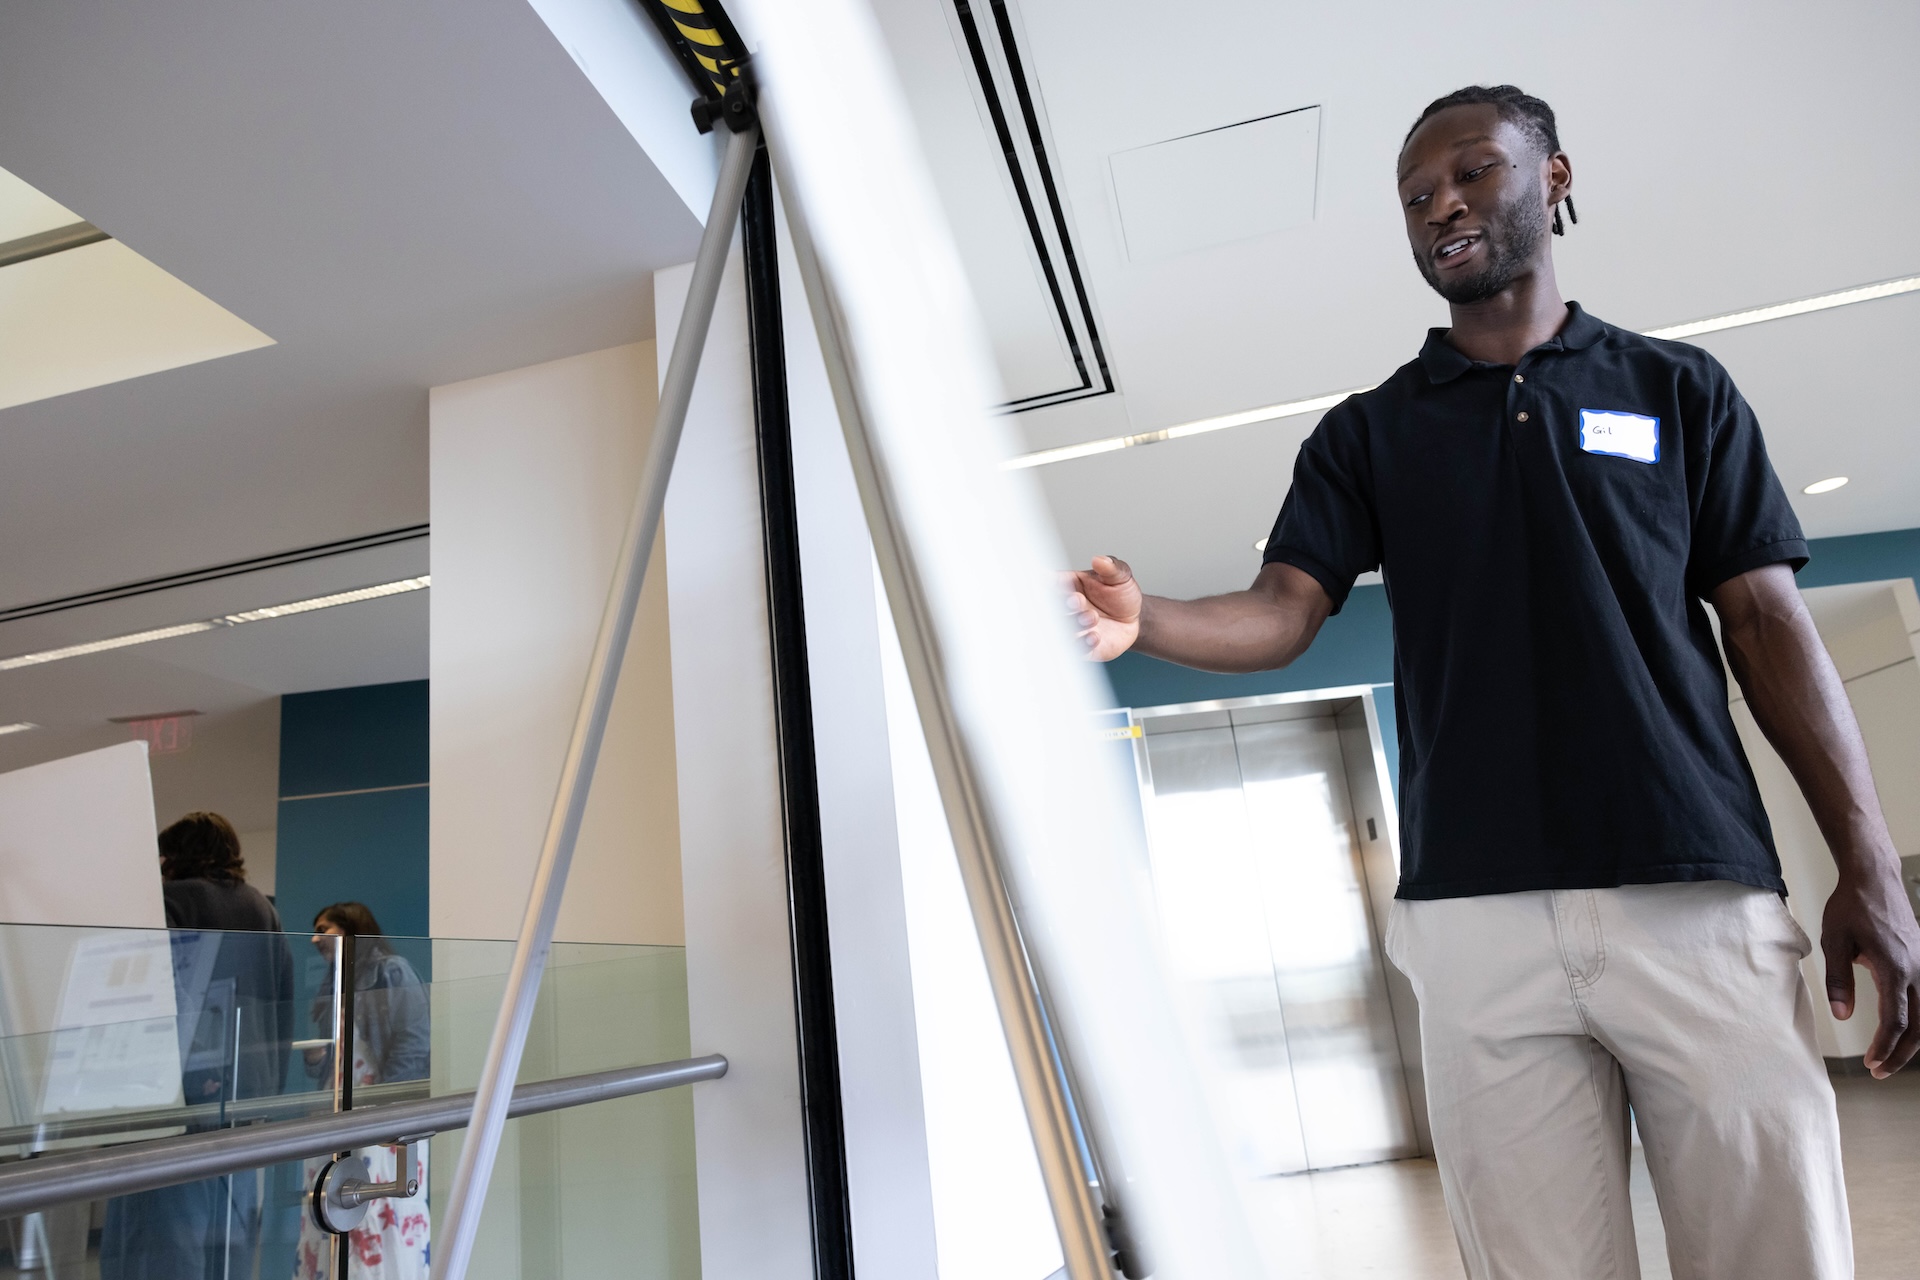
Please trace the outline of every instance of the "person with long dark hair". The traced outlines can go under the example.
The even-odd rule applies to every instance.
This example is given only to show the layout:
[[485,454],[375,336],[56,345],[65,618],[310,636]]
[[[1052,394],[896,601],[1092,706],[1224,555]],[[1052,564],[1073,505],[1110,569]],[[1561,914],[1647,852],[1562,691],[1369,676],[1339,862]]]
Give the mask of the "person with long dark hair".
[[[426,1079],[430,1064],[430,1015],[426,989],[409,961],[393,949],[367,905],[350,901],[332,904],[317,911],[313,924],[315,945],[327,956],[333,955],[332,937],[349,936],[356,939],[355,1051],[363,1069],[355,1072],[355,1084]],[[331,1080],[332,1064],[331,1049],[308,1055],[308,1072],[316,1080]],[[316,1000],[311,1013],[317,1028],[324,1030],[332,1024],[330,985]]]
[[[342,938],[352,939],[354,984],[351,1072],[355,1087],[428,1078],[430,1063],[430,1010],[427,990],[410,962],[393,948],[369,906],[349,900],[324,907],[315,914],[313,944],[327,958],[336,956]],[[420,1185],[415,1197],[376,1200],[362,1224],[351,1233],[351,1280],[424,1280],[428,1270],[427,1146],[413,1147]],[[316,1280],[329,1275],[328,1262],[332,1241],[309,1217],[304,1219],[295,1265],[295,1280]],[[330,1038],[334,1030],[333,982],[326,982],[309,1010],[316,1038]],[[307,1073],[323,1088],[333,1080],[335,1051],[332,1046],[306,1052]],[[393,1150],[382,1147],[363,1150],[373,1181],[391,1181],[397,1175]]]

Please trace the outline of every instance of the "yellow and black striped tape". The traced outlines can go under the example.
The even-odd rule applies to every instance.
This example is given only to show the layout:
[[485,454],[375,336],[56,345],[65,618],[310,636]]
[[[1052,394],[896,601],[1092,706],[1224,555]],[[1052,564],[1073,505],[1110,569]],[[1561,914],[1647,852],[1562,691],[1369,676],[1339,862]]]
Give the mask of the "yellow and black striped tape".
[[738,72],[738,53],[729,46],[726,38],[701,0],[660,0],[680,35],[685,39],[692,54],[709,76],[717,93],[723,94]]

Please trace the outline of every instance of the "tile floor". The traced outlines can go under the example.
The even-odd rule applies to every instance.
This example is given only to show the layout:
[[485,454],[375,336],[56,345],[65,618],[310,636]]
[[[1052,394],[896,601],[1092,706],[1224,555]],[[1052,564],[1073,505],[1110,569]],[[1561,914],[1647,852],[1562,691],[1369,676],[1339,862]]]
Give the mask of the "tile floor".
[[[1275,1259],[1284,1259],[1286,1280],[1348,1280],[1355,1277],[1381,1277],[1393,1280],[1465,1280],[1442,1200],[1436,1168],[1431,1160],[1413,1160],[1265,1180],[1259,1187],[1258,1225]],[[1885,1083],[1853,1076],[1836,1080],[1856,1249],[1856,1280],[1911,1280],[1920,1274],[1920,1072],[1906,1072]],[[1637,1150],[1633,1170],[1633,1201],[1643,1280],[1671,1280],[1652,1186]]]

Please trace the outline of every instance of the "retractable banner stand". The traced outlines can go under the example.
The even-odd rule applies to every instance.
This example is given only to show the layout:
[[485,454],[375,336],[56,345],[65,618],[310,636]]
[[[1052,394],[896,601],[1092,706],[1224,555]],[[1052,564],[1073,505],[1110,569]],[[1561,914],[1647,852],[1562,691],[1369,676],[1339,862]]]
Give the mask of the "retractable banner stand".
[[[1031,478],[1002,465],[1017,452],[1011,432],[988,408],[998,401],[986,344],[901,95],[871,15],[860,0],[755,0],[748,9],[763,120],[917,704],[996,993],[1072,1280],[1112,1274],[1062,1087],[1071,1079],[1109,1208],[1123,1211],[1139,1250],[1128,1271],[1175,1280],[1246,1280],[1265,1274],[1203,1094],[1159,951],[1139,829],[1129,820],[1130,780],[1099,742],[1100,683],[1074,642],[1055,574],[1064,561]],[[1047,1049],[1048,1018],[1069,1069],[1058,1072]]]

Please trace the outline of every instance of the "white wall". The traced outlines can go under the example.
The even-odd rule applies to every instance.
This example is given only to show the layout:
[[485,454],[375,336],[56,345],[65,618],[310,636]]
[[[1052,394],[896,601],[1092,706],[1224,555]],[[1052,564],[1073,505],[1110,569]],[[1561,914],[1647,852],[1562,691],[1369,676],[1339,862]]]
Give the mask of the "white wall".
[[[431,651],[431,931],[435,936],[512,938],[517,934],[657,406],[653,342],[642,342],[432,389],[430,400],[430,476],[434,528]],[[657,542],[557,928],[560,940],[680,944],[683,939],[665,549]]]
[[[741,261],[736,250],[722,285],[666,506],[681,843],[685,882],[686,956],[693,1053],[724,1053],[731,1063],[727,1078],[694,1090],[704,1280],[812,1280],[813,1262],[797,1058],[782,812],[768,633],[758,474]],[[656,273],[656,333],[675,334],[691,274],[691,264]]]
[[210,810],[229,818],[240,835],[248,882],[267,895],[275,893],[280,707],[278,695],[235,709],[191,718],[192,744],[184,751],[149,756],[157,826],[161,830],[189,811]]
[[[156,831],[192,811],[213,811],[227,817],[241,837],[248,882],[268,896],[275,892],[280,696],[264,694],[253,701],[190,717],[184,722],[192,736],[186,749],[150,755],[149,764]],[[126,743],[133,736],[126,725],[102,720],[79,727],[48,729],[0,738],[0,771],[9,771]],[[113,924],[111,919],[101,918],[88,923]]]
[[[1865,739],[1880,799],[1898,852],[1905,858],[1920,854],[1920,746],[1920,662],[1916,662],[1916,633],[1920,633],[1920,602],[1911,579],[1816,588],[1803,592],[1819,632],[1838,668]],[[1837,882],[1836,868],[1811,813],[1783,762],[1765,741],[1736,685],[1731,710],[1753,766],[1773,828],[1793,912],[1817,946],[1802,967],[1812,1000],[1822,1053],[1835,1057],[1858,1057],[1869,1047],[1876,1023],[1877,993],[1865,970],[1857,968],[1856,1014],[1844,1023],[1832,1018],[1825,995],[1825,965],[1818,947],[1822,911]]]
[[[431,651],[431,931],[437,938],[516,937],[657,407],[654,346],[641,342],[433,389],[430,400],[433,567]],[[521,1120],[510,1124],[490,1194],[474,1274],[492,1280],[553,1280],[604,1275],[609,1244],[636,1230],[648,1237],[628,1258],[632,1274],[667,1280],[699,1275],[691,1208],[690,1102],[677,1092],[655,1107],[667,1127],[636,1134],[627,1104],[600,1118]],[[680,944],[684,941],[664,546],[656,545],[557,927],[560,941]],[[492,1023],[507,948],[478,949],[436,944],[435,1069],[438,1076],[476,1070]],[[561,1192],[572,1178],[626,1189],[646,1202],[613,1217]],[[600,1015],[614,1021],[603,1036],[573,1031],[572,1040],[604,1046],[633,1031],[628,1011],[602,999],[570,1010],[574,1026]],[[529,1078],[565,1073],[571,1065],[543,1054],[544,1039],[528,1051]],[[461,1137],[445,1134],[434,1143],[435,1168],[452,1169]],[[621,1062],[678,1057],[685,1048],[656,1048]],[[543,998],[540,1026],[552,1024],[561,999]]]

